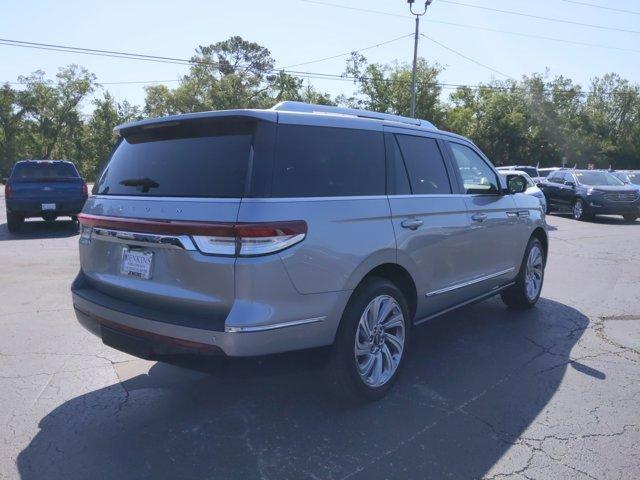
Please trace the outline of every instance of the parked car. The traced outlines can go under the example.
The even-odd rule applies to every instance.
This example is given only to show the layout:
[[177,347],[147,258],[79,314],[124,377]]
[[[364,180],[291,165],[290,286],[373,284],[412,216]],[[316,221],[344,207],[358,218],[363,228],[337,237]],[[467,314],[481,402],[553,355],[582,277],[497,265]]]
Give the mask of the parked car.
[[636,186],[640,186],[640,171],[613,171],[612,174],[617,178],[627,184]]
[[540,296],[548,245],[545,221],[537,200],[522,193],[527,185],[519,174],[502,179],[482,152],[466,138],[439,130],[427,121],[357,110],[284,101],[270,110],[229,110],[180,115],[125,124],[115,129],[120,138],[80,217],[80,271],[71,288],[77,320],[110,346],[141,357],[163,359],[167,354],[192,353],[246,357],[328,346],[327,374],[333,387],[347,396],[375,399],[383,396],[397,379],[413,327],[452,309],[499,294],[510,308],[531,308]]
[[545,213],[547,210],[547,205],[545,196],[541,189],[539,188],[533,180],[526,172],[518,170],[499,170],[499,173],[505,177],[510,174],[517,174],[522,176],[525,180],[527,184],[527,187],[524,193],[536,197],[540,203],[542,209]]
[[545,167],[543,168],[538,168],[538,176],[536,177],[532,177],[532,178],[536,184],[537,185],[538,185],[543,182],[546,177],[551,173],[562,169],[559,167]]
[[88,196],[87,186],[72,162],[60,160],[25,160],[16,162],[5,184],[5,197],[7,222],[8,230],[12,232],[18,231],[24,220],[30,217],[41,217],[47,221],[54,221],[61,216],[69,216],[75,221],[77,214],[81,211]]
[[598,214],[621,215],[625,220],[630,222],[635,221],[640,214],[640,192],[637,188],[627,185],[609,172],[593,170],[559,170],[549,175],[541,187],[546,197],[549,211],[571,212],[576,220],[587,220]]
[[538,168],[535,166],[513,165],[515,166],[503,166],[497,167],[497,171],[522,171],[526,173],[532,178],[539,177],[539,173]]

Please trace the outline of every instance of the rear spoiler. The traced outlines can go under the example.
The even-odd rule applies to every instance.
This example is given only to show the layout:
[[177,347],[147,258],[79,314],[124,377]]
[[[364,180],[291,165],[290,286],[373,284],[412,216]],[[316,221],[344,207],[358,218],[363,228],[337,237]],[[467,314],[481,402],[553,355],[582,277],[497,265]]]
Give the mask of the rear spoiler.
[[263,110],[237,109],[239,110],[225,110],[193,113],[148,119],[124,124],[115,127],[113,131],[118,135],[124,137],[134,133],[175,126],[186,123],[197,122],[203,122],[225,118],[246,119],[253,119],[277,123],[278,114],[275,111]]

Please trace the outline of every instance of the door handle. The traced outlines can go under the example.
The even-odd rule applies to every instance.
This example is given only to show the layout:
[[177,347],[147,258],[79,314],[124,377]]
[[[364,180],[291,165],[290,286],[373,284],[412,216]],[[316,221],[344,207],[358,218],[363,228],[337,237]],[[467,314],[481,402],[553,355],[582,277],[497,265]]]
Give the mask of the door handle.
[[476,222],[482,222],[487,219],[487,214],[481,213],[477,213],[472,215],[471,219]]
[[404,228],[409,228],[407,229],[415,230],[419,228],[419,227],[423,225],[423,221],[418,219],[409,219],[401,222],[401,226]]

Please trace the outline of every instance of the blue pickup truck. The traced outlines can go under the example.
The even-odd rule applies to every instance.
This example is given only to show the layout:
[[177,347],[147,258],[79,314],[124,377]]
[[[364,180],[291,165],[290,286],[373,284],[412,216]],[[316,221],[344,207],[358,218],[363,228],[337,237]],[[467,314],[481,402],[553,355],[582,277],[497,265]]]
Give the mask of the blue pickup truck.
[[19,230],[25,218],[34,217],[41,217],[47,221],[52,221],[61,216],[69,216],[77,222],[76,214],[80,213],[88,196],[88,190],[87,185],[72,162],[59,160],[26,160],[15,163],[8,178],[5,183],[5,196],[8,231],[14,232]]

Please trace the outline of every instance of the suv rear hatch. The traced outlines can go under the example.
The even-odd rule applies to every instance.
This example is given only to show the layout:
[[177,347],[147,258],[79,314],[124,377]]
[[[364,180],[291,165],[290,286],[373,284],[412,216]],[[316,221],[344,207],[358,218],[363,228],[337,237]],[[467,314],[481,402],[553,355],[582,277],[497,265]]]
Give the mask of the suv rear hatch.
[[257,181],[270,166],[273,154],[271,146],[275,132],[275,114],[245,112],[217,112],[205,116],[197,114],[154,122],[141,122],[120,128],[121,138],[80,217],[82,228],[80,243],[81,268],[94,302],[113,308],[118,305],[129,313],[162,321],[211,330],[224,330],[224,321],[234,301],[234,268],[236,256],[236,223],[242,196],[263,195],[268,182]]

